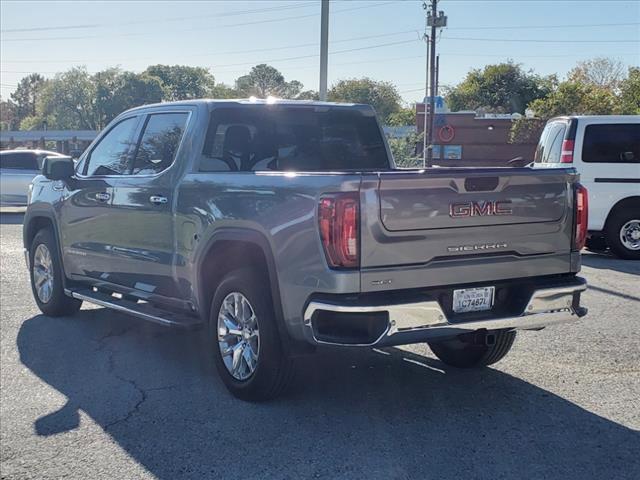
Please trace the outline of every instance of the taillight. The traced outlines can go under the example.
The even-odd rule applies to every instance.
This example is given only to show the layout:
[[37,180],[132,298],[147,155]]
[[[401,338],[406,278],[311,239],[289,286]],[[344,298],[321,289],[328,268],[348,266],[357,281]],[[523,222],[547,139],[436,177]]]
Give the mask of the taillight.
[[319,226],[321,238],[326,258],[330,268],[357,268],[359,264],[359,237],[358,233],[359,223],[359,199],[357,193],[339,193],[321,197],[319,205]]
[[561,147],[560,163],[573,163],[574,141],[572,140],[563,140]]
[[588,228],[588,193],[586,188],[580,184],[577,184],[575,192],[575,208],[576,212],[575,217],[574,250],[580,251],[585,245]]

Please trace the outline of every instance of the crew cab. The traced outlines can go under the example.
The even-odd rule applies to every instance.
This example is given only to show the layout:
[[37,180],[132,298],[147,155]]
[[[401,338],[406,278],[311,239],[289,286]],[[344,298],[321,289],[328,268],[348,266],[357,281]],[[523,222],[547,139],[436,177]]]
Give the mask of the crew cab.
[[46,315],[69,315],[78,311],[83,300],[168,326],[189,327],[204,324],[212,357],[226,386],[235,396],[252,401],[276,396],[288,382],[294,359],[325,344],[347,348],[376,347],[426,342],[444,363],[457,367],[478,367],[495,363],[509,352],[518,330],[537,330],[552,324],[574,321],[587,314],[579,299],[587,284],[579,275],[581,250],[587,231],[587,194],[574,169],[468,168],[397,169],[373,109],[365,105],[273,100],[197,100],[140,107],[120,114],[99,136],[75,164],[69,158],[46,158],[42,176],[35,178],[24,223],[24,243],[35,301]]
[[544,168],[573,165],[580,175],[582,183],[589,191],[589,230],[586,247],[599,252],[609,247],[617,256],[627,259],[640,259],[640,115],[607,115],[603,116],[577,116],[559,117],[549,120],[541,136],[535,155],[534,166]]

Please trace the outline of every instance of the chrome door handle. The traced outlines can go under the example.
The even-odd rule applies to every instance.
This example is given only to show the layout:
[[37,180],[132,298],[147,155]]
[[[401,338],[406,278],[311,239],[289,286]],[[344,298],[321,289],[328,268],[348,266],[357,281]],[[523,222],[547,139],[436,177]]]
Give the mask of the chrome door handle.
[[99,192],[95,194],[96,201],[97,200],[101,202],[105,202],[109,200],[110,198],[110,194],[106,192]]
[[157,195],[153,195],[149,197],[149,201],[154,204],[158,205],[162,204],[166,204],[168,201],[167,197]]

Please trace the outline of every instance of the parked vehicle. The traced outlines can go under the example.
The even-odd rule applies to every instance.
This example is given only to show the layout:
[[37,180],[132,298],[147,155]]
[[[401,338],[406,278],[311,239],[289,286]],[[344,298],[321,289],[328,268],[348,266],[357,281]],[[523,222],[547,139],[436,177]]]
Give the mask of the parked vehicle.
[[536,152],[534,165],[538,167],[575,166],[580,175],[580,181],[589,191],[589,232],[586,247],[593,250],[605,250],[608,246],[617,256],[627,259],[640,259],[640,116],[582,116],[560,117],[549,120],[541,136]]
[[372,107],[364,105],[285,101],[191,101],[145,106],[122,113],[98,137],[74,166],[70,158],[48,159],[34,186],[24,223],[24,242],[35,300],[44,314],[56,316],[76,313],[84,300],[166,325],[179,326],[205,325],[214,360],[226,387],[238,397],[253,400],[274,397],[290,379],[292,359],[321,345],[376,347],[426,342],[444,363],[462,368],[490,365],[507,355],[519,330],[532,330],[577,319],[587,314],[579,299],[587,284],[577,275],[586,229],[586,193],[573,168],[534,170],[530,168],[443,168],[397,171]]
[[5,206],[23,206],[27,204],[27,199],[28,189],[34,177],[40,174],[43,160],[47,156],[59,156],[60,154],[56,152],[41,150],[6,150],[0,152],[0,205]]

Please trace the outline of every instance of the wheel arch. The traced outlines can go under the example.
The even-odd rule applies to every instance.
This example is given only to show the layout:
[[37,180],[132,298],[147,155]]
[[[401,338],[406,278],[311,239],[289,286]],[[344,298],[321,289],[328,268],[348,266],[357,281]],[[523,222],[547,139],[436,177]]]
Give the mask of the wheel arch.
[[627,208],[636,208],[640,210],[640,196],[631,196],[620,200],[613,205],[608,214],[604,224],[603,231],[606,231],[610,221],[617,213]]
[[284,324],[284,319],[276,266],[271,246],[265,235],[251,228],[221,228],[212,234],[205,244],[196,260],[196,278],[198,307],[204,319],[208,319],[211,300],[215,289],[226,273],[238,268],[247,267],[258,268],[264,272],[270,288],[272,303],[281,338],[288,338],[288,332]]

